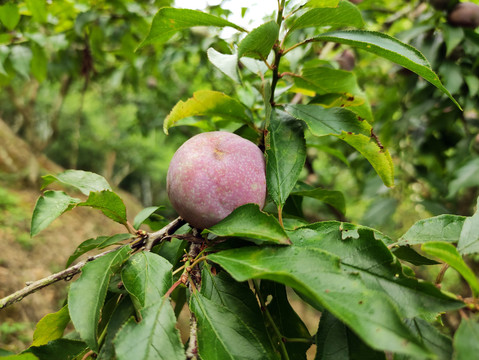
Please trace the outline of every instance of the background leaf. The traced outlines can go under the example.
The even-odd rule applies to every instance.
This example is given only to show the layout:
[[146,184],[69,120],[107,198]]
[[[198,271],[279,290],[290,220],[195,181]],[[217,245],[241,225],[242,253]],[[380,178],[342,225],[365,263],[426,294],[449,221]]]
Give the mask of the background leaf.
[[30,236],[34,236],[47,227],[54,220],[65,212],[71,209],[78,204],[80,200],[69,196],[63,192],[59,191],[46,191],[37,201],[32,216]]
[[135,229],[139,229],[139,228],[145,221],[146,220],[159,209],[163,207],[160,206],[150,206],[152,207],[147,207],[141,210],[135,217],[133,222],[133,226]]
[[[432,324],[420,318],[415,318],[411,319],[406,319],[406,324],[411,330],[415,334],[420,337],[424,344],[436,354],[438,360],[448,360],[452,359],[452,339],[448,336],[442,333],[439,329],[439,324]],[[395,357],[395,360],[409,360],[412,358],[400,355]]]
[[37,324],[34,331],[33,336],[33,341],[31,346],[39,346],[47,344],[50,341],[58,339],[62,337],[65,329],[70,320],[68,305],[65,305],[63,308],[56,312],[44,316]]
[[262,280],[260,288],[262,297],[267,300],[267,308],[274,322],[282,336],[288,339],[300,339],[304,342],[299,342],[285,341],[285,346],[289,356],[292,359],[306,359],[306,351],[312,346],[312,338],[305,324],[292,307],[288,298],[285,286],[268,280]]
[[10,31],[12,31],[17,25],[20,19],[20,15],[19,10],[17,4],[16,4],[12,2],[8,2],[1,6],[0,7],[0,22]]
[[266,139],[266,155],[267,169],[266,171],[268,192],[278,207],[282,207],[296,183],[300,173],[304,165],[306,157],[306,148],[303,131],[301,123],[284,113],[279,113],[273,112],[271,118]]
[[115,350],[113,342],[118,332],[131,316],[133,316],[135,312],[135,309],[131,300],[130,297],[125,297],[121,300],[120,300],[118,305],[115,309],[107,326],[105,339],[97,359],[104,360],[115,360],[116,358]]
[[241,84],[241,80],[238,73],[238,54],[223,54],[219,52],[213,48],[209,48],[207,51],[207,55],[210,62],[222,72],[236,82]]
[[138,324],[132,316],[125,325],[120,330],[114,341],[117,356],[118,360],[129,360],[133,359],[144,360],[150,359],[169,360],[185,360],[185,355],[178,331],[175,327],[176,319],[168,298],[163,297],[162,300],[140,311],[142,320]]
[[112,236],[99,236],[99,237],[86,240],[80,244],[74,252],[69,258],[65,266],[67,268],[79,257],[84,254],[91,250],[96,249],[103,249],[107,247],[118,243],[131,238],[133,235],[126,233],[124,234],[116,234]]
[[445,214],[434,217],[417,221],[405,234],[400,237],[397,243],[399,245],[411,245],[420,244],[432,241],[453,242],[458,242],[464,222],[467,219],[463,216]]
[[478,201],[478,206],[476,207],[476,211],[474,215],[465,219],[462,229],[460,233],[459,241],[457,246],[458,250],[461,254],[471,254],[479,252],[479,198]]
[[250,123],[251,119],[245,106],[235,99],[220,92],[208,90],[201,90],[194,93],[192,98],[188,99],[186,102],[180,101],[175,105],[164,121],[163,128],[166,134],[168,134],[168,129],[176,124],[179,120],[194,116],[212,116],[234,121],[245,123]]
[[196,26],[207,26],[224,27],[228,26],[236,29],[240,31],[245,31],[243,28],[219,17],[199,11],[195,10],[164,7],[159,10],[155,16],[148,34],[139,46],[138,49],[152,43],[160,44],[165,42],[171,38],[175,33],[181,30]]
[[100,192],[91,192],[88,198],[85,202],[80,203],[76,206],[86,206],[98,209],[106,216],[111,219],[121,224],[126,225],[127,221],[126,212],[126,208],[121,198],[117,194],[109,190],[105,190]]
[[304,121],[308,127],[315,136],[337,135],[341,135],[342,132],[350,132],[356,134],[361,134],[369,136],[371,134],[372,126],[366,121],[358,118],[358,116],[353,112],[344,108],[325,108],[319,105],[298,105],[288,105],[285,107],[285,111],[295,118]]
[[446,263],[459,272],[462,276],[468,283],[476,297],[479,293],[479,282],[473,271],[469,268],[462,258],[455,246],[449,243],[441,242],[435,241],[437,242],[431,242],[425,243],[421,246],[421,250],[428,254],[432,255],[437,257]]
[[69,313],[74,326],[82,338],[92,350],[98,352],[97,333],[97,328],[100,317],[101,310],[106,296],[107,290],[111,276],[118,271],[123,263],[128,257],[131,250],[129,246],[125,246],[116,251],[112,252],[86,264],[82,269],[82,273],[79,279],[72,283],[68,295]]
[[390,187],[394,186],[394,166],[389,151],[385,148],[383,146],[375,136],[367,136],[359,134],[351,134],[342,132],[344,133],[338,137],[353,147],[367,159],[381,179],[386,186]]
[[316,41],[330,41],[357,47],[366,51],[370,52],[394,62],[414,72],[435,86],[450,98],[460,110],[461,107],[446,88],[442,84],[437,75],[435,74],[426,58],[416,49],[384,33],[358,30],[352,30],[350,31],[335,31],[322,34],[315,38]]
[[204,231],[210,232],[218,236],[228,236],[243,237],[252,241],[258,244],[266,243],[285,244],[290,244],[288,237],[279,223],[273,216],[261,211],[257,204],[247,204],[237,208],[229,215],[217,224]]
[[362,342],[349,328],[327,311],[323,311],[316,336],[317,350],[315,360],[358,360],[362,359],[375,360],[386,360],[385,353],[374,350]]
[[46,188],[50,184],[56,181],[61,183],[65,185],[71,186],[77,189],[87,196],[93,191],[94,192],[106,190],[112,190],[105,178],[99,175],[94,173],[81,170],[68,170],[56,175],[47,175],[42,177],[43,181],[42,185],[42,189]]
[[271,51],[278,38],[279,30],[278,24],[274,21],[270,21],[264,24],[263,24],[252,31],[240,42],[238,49],[238,59],[244,56],[247,56],[259,59],[266,59]]
[[156,254],[144,251],[131,256],[122,268],[121,277],[125,288],[131,296],[134,304],[137,310],[141,309],[162,301],[162,297],[172,285],[172,264],[165,259]]
[[308,188],[308,186],[303,186],[297,187],[291,192],[291,195],[299,196],[308,197],[314,198],[332,206],[338,210],[343,214],[347,213],[346,212],[346,208],[345,199],[343,193],[339,191],[325,189],[319,188]]
[[466,360],[471,359],[472,354],[477,354],[479,351],[479,323],[474,319],[465,319],[463,318],[454,336],[454,360]]
[[333,28],[348,27],[353,27],[360,28],[364,26],[364,23],[360,11],[353,4],[348,1],[343,0],[335,7],[320,7],[311,9],[306,12],[297,19],[294,22],[288,32],[287,36],[294,31],[300,29],[311,27],[319,28],[325,26]]
[[48,344],[35,347],[31,347],[27,350],[31,352],[41,360],[45,359],[52,360],[57,360],[74,359],[81,354],[87,349],[87,346],[84,342],[72,339],[61,338],[49,342]]
[[373,121],[373,116],[368,98],[360,87],[356,75],[352,72],[339,69],[335,69],[324,66],[324,64],[315,62],[305,65],[301,72],[301,76],[294,78],[294,86],[291,91],[302,92],[312,92],[317,95],[311,100],[310,104],[319,104],[326,108],[339,107],[344,107],[354,112],[360,117],[369,121]]

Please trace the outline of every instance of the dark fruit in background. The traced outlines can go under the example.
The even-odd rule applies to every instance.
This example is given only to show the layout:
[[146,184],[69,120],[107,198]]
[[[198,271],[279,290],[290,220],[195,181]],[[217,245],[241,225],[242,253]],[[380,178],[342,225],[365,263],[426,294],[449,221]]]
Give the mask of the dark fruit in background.
[[473,29],[479,26],[479,5],[469,2],[464,2],[456,5],[453,9],[448,16],[448,21],[451,25],[460,27],[473,28]]

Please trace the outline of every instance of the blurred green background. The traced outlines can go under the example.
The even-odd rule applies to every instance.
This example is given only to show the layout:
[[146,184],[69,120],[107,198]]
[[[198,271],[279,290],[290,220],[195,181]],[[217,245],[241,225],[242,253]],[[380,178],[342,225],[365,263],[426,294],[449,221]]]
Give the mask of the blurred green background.
[[[212,47],[225,54],[235,52],[233,44],[239,35],[224,35],[220,29],[196,28],[180,32],[165,44],[148,46],[134,52],[147,33],[154,14],[163,6],[183,7],[181,1],[160,0],[144,1],[27,0],[23,1],[0,1],[0,237],[0,249],[18,245],[16,250],[31,254],[40,251],[36,244],[47,242],[49,234],[34,240],[29,237],[29,218],[39,189],[41,175],[66,169],[83,169],[101,174],[117,189],[132,194],[131,207],[137,211],[143,206],[166,205],[160,211],[166,218],[175,216],[166,196],[165,181],[169,161],[180,144],[199,131],[212,130],[221,125],[203,121],[191,126],[176,126],[167,137],[162,128],[164,118],[178,101],[188,99],[196,90],[207,89],[216,90],[238,98],[260,117],[262,99],[255,87],[261,80],[253,73],[243,72],[243,86],[235,84],[208,61],[206,50]],[[305,63],[318,60],[329,66],[353,71],[372,106],[375,132],[391,153],[395,166],[396,187],[386,188],[366,160],[346,144],[334,138],[306,139],[311,144],[304,179],[310,176],[322,187],[343,192],[348,208],[344,220],[374,227],[394,238],[398,237],[419,219],[446,213],[472,215],[479,192],[479,30],[451,25],[447,17],[457,1],[379,1],[365,0],[357,3],[369,29],[386,32],[416,47],[426,56],[444,84],[463,107],[463,113],[440,91],[407,70],[372,55],[339,46],[311,44],[286,56],[285,71],[298,72]],[[338,214],[316,200],[304,198],[303,211],[310,221],[337,219]],[[10,313],[0,326],[0,343],[12,341],[9,334],[22,332],[22,318]],[[216,2],[204,10],[226,18],[233,16],[226,0]],[[14,272],[8,255],[0,255],[1,286],[7,291],[6,276]],[[258,1],[264,4],[265,14],[253,14],[265,20],[273,18],[277,1]],[[281,102],[293,101],[295,94],[282,82]],[[314,33],[314,28],[295,32],[299,39]],[[293,9],[300,1],[289,1],[288,6]],[[79,222],[96,221],[85,215]],[[84,239],[89,233],[80,231],[77,236]],[[252,16],[245,7],[241,15]]]

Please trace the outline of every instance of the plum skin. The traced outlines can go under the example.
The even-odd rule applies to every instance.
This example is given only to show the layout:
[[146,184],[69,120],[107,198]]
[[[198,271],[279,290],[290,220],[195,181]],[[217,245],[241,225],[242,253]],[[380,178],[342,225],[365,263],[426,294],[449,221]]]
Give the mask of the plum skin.
[[215,131],[198,134],[194,136],[181,145],[174,155],[170,163],[167,175],[167,193],[173,207],[184,220],[194,227],[201,229],[213,226],[231,213],[235,208],[248,203],[254,203],[263,208],[266,197],[266,179],[265,160],[262,151],[253,143],[235,134],[223,131]]

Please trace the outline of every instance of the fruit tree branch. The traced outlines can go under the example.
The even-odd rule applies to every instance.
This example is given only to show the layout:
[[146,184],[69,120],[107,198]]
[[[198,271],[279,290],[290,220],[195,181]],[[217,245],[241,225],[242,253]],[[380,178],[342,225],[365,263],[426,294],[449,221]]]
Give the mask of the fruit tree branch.
[[31,294],[41,289],[54,283],[64,279],[68,280],[75,275],[80,272],[83,266],[89,262],[94,260],[107,254],[117,250],[118,249],[112,249],[90,257],[87,260],[80,262],[64,270],[49,276],[37,281],[29,283],[27,286],[20,290],[19,290],[12,294],[0,299],[0,310],[6,307],[22,300],[26,296]]
[[[0,310],[8,306],[20,301],[25,297],[41,289],[61,280],[70,280],[74,275],[78,274],[85,265],[90,262],[117,250],[125,245],[120,246],[106,251],[93,256],[70,267],[57,273],[50,275],[44,278],[27,284],[27,286],[1,299],[0,300]],[[186,223],[182,218],[178,217],[160,230],[152,233],[147,233],[140,231],[137,232],[137,238],[128,245],[135,249],[141,248],[144,244],[144,250],[149,250],[155,245],[162,240],[173,233]]]

